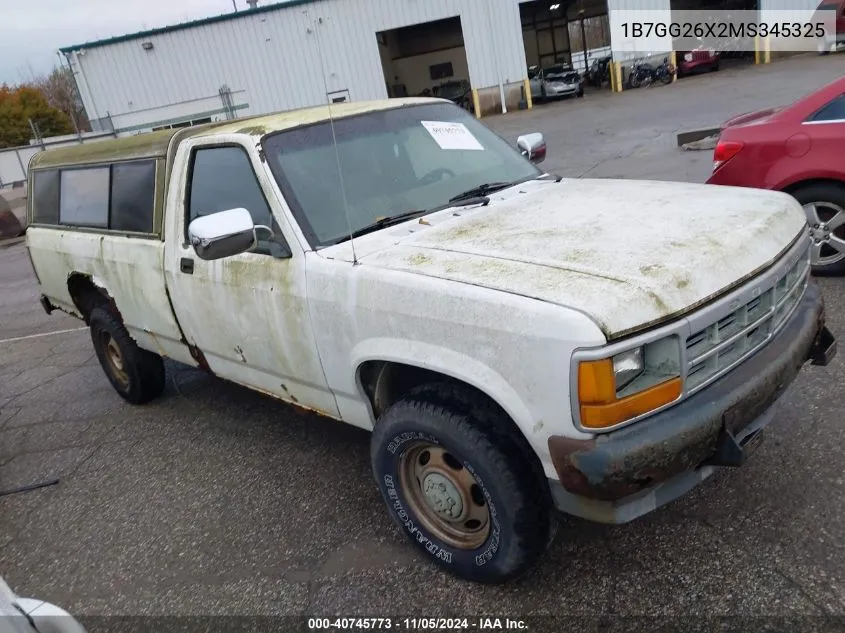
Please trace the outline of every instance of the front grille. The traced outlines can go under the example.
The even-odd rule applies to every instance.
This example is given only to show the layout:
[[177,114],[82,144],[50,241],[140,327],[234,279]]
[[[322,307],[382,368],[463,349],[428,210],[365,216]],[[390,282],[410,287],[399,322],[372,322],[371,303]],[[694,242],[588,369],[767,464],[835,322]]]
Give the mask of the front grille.
[[686,340],[687,371],[685,390],[687,395],[702,388],[728,371],[739,362],[765,345],[790,316],[803,295],[809,276],[809,259],[802,254],[786,273],[775,279],[768,287],[760,288],[759,295],[737,307],[733,311],[690,335]]

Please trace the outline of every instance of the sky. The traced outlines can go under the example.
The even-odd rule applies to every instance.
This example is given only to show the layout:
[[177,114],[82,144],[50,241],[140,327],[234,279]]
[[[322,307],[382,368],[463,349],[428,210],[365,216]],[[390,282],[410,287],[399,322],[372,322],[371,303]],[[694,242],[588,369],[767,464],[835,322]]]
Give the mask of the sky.
[[[233,11],[233,0],[0,0],[0,83],[17,84],[27,80],[31,75],[49,72],[59,61],[56,52],[60,47],[111,37]],[[235,0],[240,11],[247,8],[245,0]],[[271,0],[264,0],[258,6],[272,4]]]

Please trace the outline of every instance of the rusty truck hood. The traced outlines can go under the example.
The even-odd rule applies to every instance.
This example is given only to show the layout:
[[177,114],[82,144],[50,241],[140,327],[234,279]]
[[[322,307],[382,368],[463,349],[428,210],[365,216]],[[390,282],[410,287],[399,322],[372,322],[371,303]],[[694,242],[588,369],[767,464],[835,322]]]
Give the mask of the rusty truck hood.
[[684,313],[718,295],[774,262],[805,228],[804,212],[794,199],[786,194],[742,188],[664,182],[585,179],[530,183],[492,196],[489,206],[443,212],[427,218],[428,224],[412,221],[360,241],[360,264],[404,271],[501,290],[577,309],[589,315],[611,340]]

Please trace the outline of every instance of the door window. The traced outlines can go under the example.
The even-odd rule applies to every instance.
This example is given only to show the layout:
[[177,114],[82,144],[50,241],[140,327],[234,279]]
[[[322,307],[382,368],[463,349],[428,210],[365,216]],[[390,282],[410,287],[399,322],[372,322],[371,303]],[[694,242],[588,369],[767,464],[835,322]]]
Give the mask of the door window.
[[273,216],[245,150],[239,147],[227,146],[199,149],[195,151],[192,162],[191,176],[186,229],[188,224],[196,218],[236,208],[245,208],[250,212],[254,224],[271,227],[276,237],[274,241],[268,241],[266,231],[258,231],[259,244],[252,252],[283,257],[287,252],[279,228]]

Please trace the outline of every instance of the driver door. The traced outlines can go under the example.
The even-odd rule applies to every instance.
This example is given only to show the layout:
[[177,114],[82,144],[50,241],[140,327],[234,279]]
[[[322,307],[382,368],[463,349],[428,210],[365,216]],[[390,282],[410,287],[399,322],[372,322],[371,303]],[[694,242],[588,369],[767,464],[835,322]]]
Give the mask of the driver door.
[[[305,278],[305,257],[277,200],[255,146],[243,145],[242,137],[222,138],[213,144],[202,138],[181,143],[174,164],[173,178],[181,184],[173,188],[168,199],[168,226],[165,271],[174,311],[195,358],[216,375],[338,418],[337,404],[328,387],[319,358],[308,309]],[[192,219],[235,208],[247,208],[255,224],[272,228],[274,236],[261,229],[257,234],[264,238],[253,251],[211,261],[201,259],[189,242],[187,228]]]

